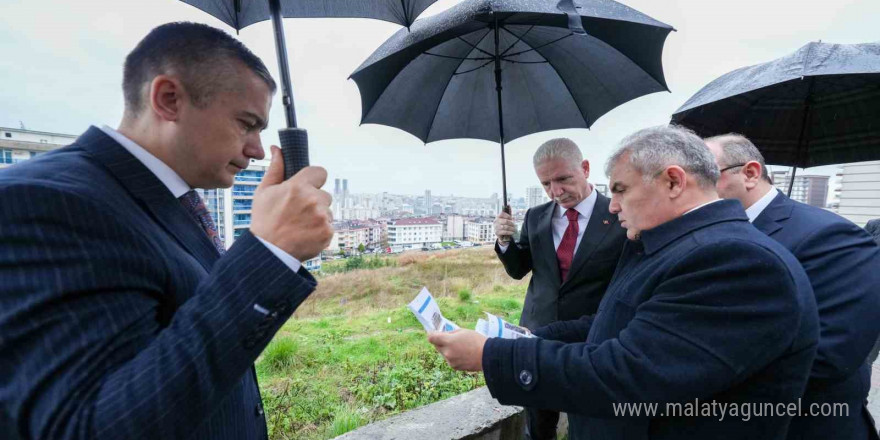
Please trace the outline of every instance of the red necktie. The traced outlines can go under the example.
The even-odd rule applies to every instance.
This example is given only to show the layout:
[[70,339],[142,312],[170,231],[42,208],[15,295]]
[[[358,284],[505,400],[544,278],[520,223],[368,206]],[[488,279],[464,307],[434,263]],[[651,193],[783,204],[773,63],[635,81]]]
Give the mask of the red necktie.
[[578,217],[579,213],[573,208],[569,208],[565,214],[569,222],[557,251],[557,256],[560,270],[561,280],[565,281],[569,272],[573,258],[579,230]]
[[211,216],[204,203],[195,190],[190,190],[178,199],[189,213],[199,224],[205,232],[218,252],[223,256],[226,251],[220,239],[218,232]]

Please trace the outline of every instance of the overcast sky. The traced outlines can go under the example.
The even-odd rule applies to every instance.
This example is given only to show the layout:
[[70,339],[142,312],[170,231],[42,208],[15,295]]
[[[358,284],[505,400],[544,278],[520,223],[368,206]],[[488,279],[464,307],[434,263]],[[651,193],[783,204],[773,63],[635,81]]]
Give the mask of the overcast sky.
[[[671,113],[708,82],[731,70],[781,57],[812,41],[854,43],[880,41],[880,0],[805,1],[801,0],[631,0],[622,2],[678,29],[667,38],[662,62],[671,91],[642,97],[620,106],[599,119],[590,130],[560,130],[526,136],[507,144],[508,191],[521,198],[527,186],[537,185],[530,158],[540,142],[564,135],[575,140],[592,164],[592,182],[607,183],[602,167],[619,140],[639,128],[668,123]],[[375,20],[339,19],[285,19],[285,27],[298,121],[309,133],[312,164],[326,167],[330,178],[348,178],[351,193],[388,191],[394,193],[418,194],[429,188],[433,194],[484,197],[501,190],[500,157],[497,144],[473,140],[448,140],[425,145],[411,135],[391,127],[359,124],[361,111],[357,87],[347,76],[399,27]],[[118,125],[122,112],[121,78],[123,58],[150,29],[165,22],[185,20],[206,23],[234,33],[222,22],[178,0],[120,1],[2,0],[0,19],[0,126],[19,127],[19,121],[32,130],[79,134],[92,124]],[[270,21],[244,28],[238,37],[262,59],[277,78],[277,64]],[[278,143],[277,129],[285,125],[280,99],[276,94],[264,140],[265,146]],[[422,16],[432,15],[455,4],[458,0],[440,0]],[[817,167],[806,171],[832,175],[836,167]]]

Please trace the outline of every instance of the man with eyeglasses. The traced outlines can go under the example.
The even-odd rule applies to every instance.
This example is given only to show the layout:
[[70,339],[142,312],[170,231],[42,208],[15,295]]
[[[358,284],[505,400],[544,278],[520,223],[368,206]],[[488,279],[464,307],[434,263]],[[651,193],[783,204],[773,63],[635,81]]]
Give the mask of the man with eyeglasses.
[[767,171],[763,156],[746,137],[736,134],[729,134],[704,139],[714,157],[721,173],[716,185],[720,197],[740,200],[752,225],[793,252],[806,271],[816,297],[820,321],[820,336],[818,349],[802,404],[805,409],[812,404],[848,404],[848,415],[825,417],[794,417],[787,439],[878,439],[877,430],[865,404],[870,387],[871,368],[866,359],[880,331],[880,250],[866,231],[849,221],[831,212],[791,200],[774,187]]

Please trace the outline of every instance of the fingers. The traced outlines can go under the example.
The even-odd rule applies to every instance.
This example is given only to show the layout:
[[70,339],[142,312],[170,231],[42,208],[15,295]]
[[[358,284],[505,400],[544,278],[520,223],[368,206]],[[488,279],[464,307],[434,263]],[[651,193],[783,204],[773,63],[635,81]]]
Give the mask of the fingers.
[[314,166],[304,168],[295,174],[290,180],[298,183],[302,183],[315,188],[320,188],[325,184],[327,177],[327,171],[322,167]]
[[271,161],[270,165],[258,187],[259,188],[263,188],[267,186],[278,184],[283,181],[284,173],[284,166],[282,156],[280,150],[277,146],[273,145],[270,147],[271,157]]

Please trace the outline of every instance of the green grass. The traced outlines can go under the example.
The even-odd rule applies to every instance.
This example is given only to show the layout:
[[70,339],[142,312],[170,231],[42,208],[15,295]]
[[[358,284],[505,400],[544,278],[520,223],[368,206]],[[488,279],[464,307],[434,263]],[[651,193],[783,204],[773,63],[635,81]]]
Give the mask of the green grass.
[[[484,385],[482,374],[454,372],[427,341],[426,333],[405,305],[417,294],[423,281],[432,292],[446,317],[464,328],[473,328],[485,311],[518,323],[526,284],[497,276],[494,255],[477,257],[477,252],[467,252],[463,257],[451,256],[444,263],[435,259],[424,259],[369,271],[340,274],[321,280],[322,285],[354,287],[349,291],[317,292],[306,302],[312,305],[284,325],[257,361],[257,370],[267,413],[270,439],[327,439],[394,414],[454,396]],[[474,269],[465,273],[457,266],[459,258]],[[473,259],[478,259],[491,266],[488,270]],[[459,292],[466,290],[470,295],[465,301]],[[445,295],[441,285],[443,281],[448,283]]]

